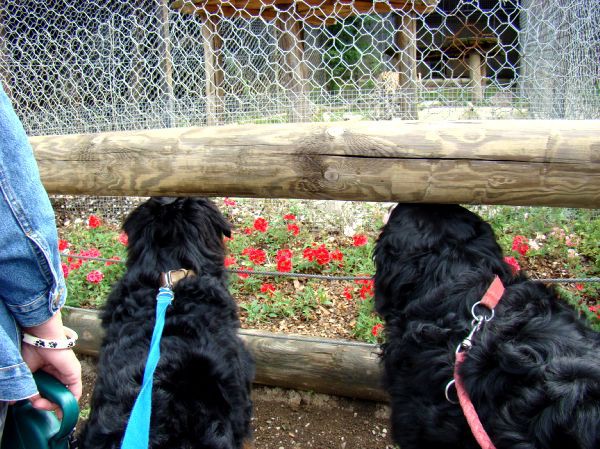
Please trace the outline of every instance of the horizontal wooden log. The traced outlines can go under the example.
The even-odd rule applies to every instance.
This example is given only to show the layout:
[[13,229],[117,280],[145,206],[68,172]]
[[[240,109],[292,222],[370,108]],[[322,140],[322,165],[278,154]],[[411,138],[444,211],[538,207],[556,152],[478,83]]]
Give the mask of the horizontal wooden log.
[[197,14],[208,13],[226,17],[239,17],[248,18],[261,17],[266,20],[270,20],[280,12],[292,9],[297,17],[305,18],[309,23],[318,25],[325,21],[329,22],[360,14],[384,14],[403,11],[427,14],[435,10],[438,0],[391,0],[387,2],[352,0],[352,2],[342,2],[331,0],[305,0],[301,2],[295,2],[275,0],[268,3],[258,0],[231,0],[227,1],[207,0],[195,0],[191,2],[186,0],[176,0],[170,3],[172,8],[184,14]]
[[434,202],[474,204],[537,205],[592,208],[600,208],[600,120],[567,121],[498,120],[465,122],[369,121],[183,128],[76,135],[31,137],[45,187],[51,194],[82,194],[128,196],[173,195],[230,196],[378,201]]
[[[378,401],[387,401],[387,394],[380,388],[381,376],[378,347],[371,344],[338,340],[305,337],[271,333],[253,330],[240,330],[239,334],[256,360],[256,384],[282,387]],[[103,336],[97,311],[65,307],[62,321],[80,335],[75,350],[81,354],[97,356]]]

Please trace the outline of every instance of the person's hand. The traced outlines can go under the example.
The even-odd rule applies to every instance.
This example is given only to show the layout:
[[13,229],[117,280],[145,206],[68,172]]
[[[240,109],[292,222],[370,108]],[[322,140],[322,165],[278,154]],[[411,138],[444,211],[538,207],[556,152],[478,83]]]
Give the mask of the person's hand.
[[[68,388],[78,401],[82,394],[81,366],[72,349],[55,349],[41,348],[24,343],[22,346],[22,356],[32,373],[40,369],[50,374],[55,377]],[[49,339],[64,339],[65,335],[62,324],[60,313],[57,313],[47,322],[41,325],[24,329],[28,333],[40,338]],[[56,411],[58,406],[37,394],[29,399],[34,408],[52,411]]]

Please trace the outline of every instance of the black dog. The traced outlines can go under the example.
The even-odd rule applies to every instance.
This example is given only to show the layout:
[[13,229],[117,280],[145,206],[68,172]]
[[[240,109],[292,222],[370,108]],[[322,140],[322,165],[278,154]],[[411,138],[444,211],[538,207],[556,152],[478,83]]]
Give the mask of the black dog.
[[[554,290],[521,274],[515,275],[506,263],[490,226],[476,215],[457,205],[434,205],[400,204],[394,209],[377,242],[375,252],[375,307],[386,323],[386,342],[383,346],[384,385],[391,397],[393,439],[403,449],[453,448],[468,449],[479,448],[459,406],[449,402],[445,396],[445,387],[452,378],[456,349],[471,331],[471,308],[484,295],[496,274],[507,288],[495,310],[495,315],[475,336],[459,372],[484,427],[497,449],[600,449],[600,338]],[[457,397],[453,389],[451,400]]]
[[119,448],[130,413],[140,388],[155,320],[156,299],[162,273],[181,269],[192,270],[192,274],[178,281],[173,287],[174,299],[167,311],[161,346],[161,357],[154,375],[150,443],[151,449],[229,449],[240,448],[250,440],[251,384],[254,374],[254,363],[237,334],[239,323],[236,304],[226,288],[223,235],[230,236],[230,225],[210,201],[196,198],[152,198],[133,211],[126,220],[123,227],[128,237],[127,271],[111,292],[102,315],[105,336],[100,353],[98,375],[92,399],[89,421],[81,436],[82,448]]

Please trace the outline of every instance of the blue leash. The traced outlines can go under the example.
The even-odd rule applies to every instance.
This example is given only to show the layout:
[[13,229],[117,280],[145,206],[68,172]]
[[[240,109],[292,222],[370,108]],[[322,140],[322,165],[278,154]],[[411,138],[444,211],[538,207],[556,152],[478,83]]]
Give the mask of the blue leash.
[[153,376],[160,357],[160,342],[164,328],[166,311],[174,297],[172,290],[167,287],[160,287],[157,297],[156,320],[144,373],[142,386],[134,405],[126,428],[123,440],[121,445],[121,449],[148,449],[149,441],[152,396]]

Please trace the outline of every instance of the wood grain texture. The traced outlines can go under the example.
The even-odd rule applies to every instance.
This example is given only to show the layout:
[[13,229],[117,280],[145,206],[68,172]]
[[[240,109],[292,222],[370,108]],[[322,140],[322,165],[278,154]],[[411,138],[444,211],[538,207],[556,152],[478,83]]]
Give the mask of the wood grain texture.
[[208,16],[204,18],[201,31],[202,35],[205,74],[206,84],[205,88],[206,100],[206,121],[209,126],[219,125],[224,113],[224,96],[225,94],[223,86],[224,82],[222,40],[219,33],[219,24],[214,16]]
[[[240,335],[256,360],[256,376],[255,383],[266,385],[305,390],[328,394],[380,401],[387,401],[387,394],[380,388],[381,380],[381,373],[378,348],[374,345],[364,344],[350,344],[344,341],[328,339],[316,339],[250,330],[240,330]],[[99,351],[103,336],[97,311],[65,307],[64,310],[63,323],[78,333],[79,339],[75,350],[81,354],[97,356]]]
[[277,42],[279,49],[280,58],[281,65],[279,73],[279,84],[283,87],[291,107],[289,113],[291,122],[310,121],[309,93],[308,89],[309,83],[309,79],[308,75],[309,71],[304,58],[304,33],[301,22],[295,20],[292,14],[287,11],[283,11],[279,15],[276,21],[277,35]]
[[395,69],[398,74],[398,83],[400,90],[398,99],[400,104],[396,105],[399,111],[395,111],[394,116],[414,120],[418,118],[416,93],[417,71],[417,18],[412,12],[404,15],[397,15],[395,18],[396,30],[394,38],[397,46],[400,51],[394,58],[394,63]]
[[348,342],[320,339],[316,342],[309,338],[264,332],[260,331],[242,330],[240,335],[255,358],[257,366],[256,383],[287,388],[315,391],[321,393],[365,399],[383,401],[387,400],[387,396],[380,387],[382,374],[380,369],[378,348],[374,345],[348,346]]
[[405,121],[319,123],[182,128],[80,135],[31,137],[44,186],[51,194],[85,194],[126,196],[179,195],[231,196],[384,201],[435,202],[477,204],[536,205],[593,208],[600,208],[600,121],[557,121],[499,120],[495,121],[427,122]]

